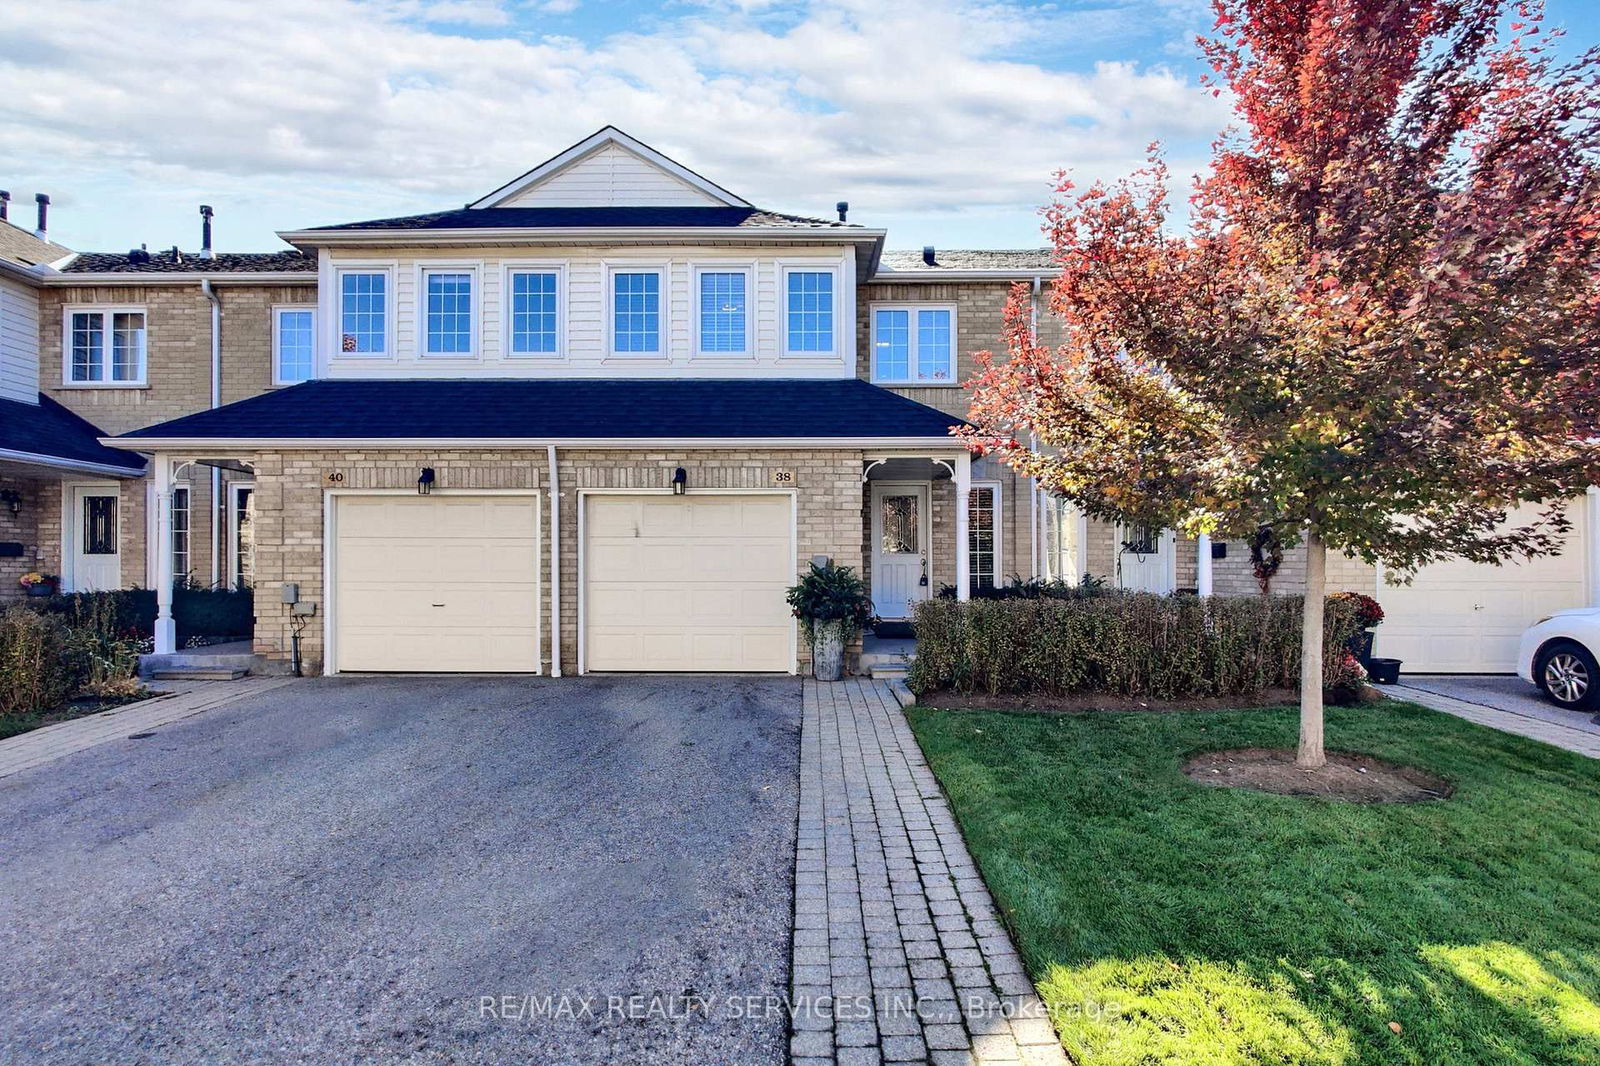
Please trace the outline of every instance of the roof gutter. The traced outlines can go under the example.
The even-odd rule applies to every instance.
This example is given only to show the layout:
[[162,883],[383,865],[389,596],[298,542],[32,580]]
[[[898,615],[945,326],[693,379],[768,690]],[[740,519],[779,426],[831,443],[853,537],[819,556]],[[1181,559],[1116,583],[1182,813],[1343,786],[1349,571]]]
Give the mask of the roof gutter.
[[695,438],[375,438],[305,437],[288,438],[102,437],[99,443],[122,450],[148,452],[160,450],[210,448],[238,451],[333,449],[416,449],[421,448],[546,449],[551,448],[638,449],[671,448],[689,450],[739,449],[794,450],[822,448],[964,451],[965,446],[950,436],[929,437]]
[[508,227],[449,229],[320,229],[278,232],[280,239],[297,246],[314,246],[334,244],[411,246],[459,243],[602,243],[619,240],[783,239],[832,243],[864,243],[886,238],[886,229],[846,228],[704,226],[700,227]]
[[136,284],[142,286],[169,284],[176,285],[189,285],[208,281],[215,285],[279,283],[284,284],[315,284],[318,279],[315,271],[272,272],[264,271],[219,273],[211,272],[148,272],[119,271],[113,272],[50,273],[33,277],[36,282],[48,286]]
[[1059,269],[1049,268],[1019,268],[1008,270],[952,269],[900,271],[889,269],[880,270],[875,276],[867,279],[869,283],[942,282],[953,280],[1025,280],[1051,278],[1059,274]]
[[77,472],[101,474],[124,478],[142,478],[144,471],[143,465],[138,469],[84,461],[67,459],[60,457],[0,448],[0,461],[6,461]]

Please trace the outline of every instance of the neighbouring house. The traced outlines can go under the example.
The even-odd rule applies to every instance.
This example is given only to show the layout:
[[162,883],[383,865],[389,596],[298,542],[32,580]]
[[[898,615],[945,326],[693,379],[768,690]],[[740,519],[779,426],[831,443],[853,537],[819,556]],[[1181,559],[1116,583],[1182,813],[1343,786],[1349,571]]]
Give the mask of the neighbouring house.
[[[818,555],[864,572],[881,616],[895,620],[946,585],[960,594],[1016,576],[1074,579],[1087,572],[1129,588],[1258,595],[1246,548],[1087,520],[1068,505],[953,444],[974,350],[999,347],[1005,298],[1019,281],[1039,295],[1054,272],[1048,250],[885,252],[886,232],[845,220],[805,218],[762,209],[609,126],[459,210],[282,232],[291,250],[246,255],[212,250],[209,208],[200,252],[68,253],[40,238],[0,224],[1,484],[19,503],[0,509],[0,596],[19,596],[12,570],[59,571],[67,589],[194,584],[256,586],[256,651],[316,671],[794,671],[806,658],[782,591]],[[1390,614],[1381,649],[1423,669],[1510,670],[1520,629],[1551,609],[1594,601],[1592,498],[1574,506],[1574,545],[1565,555],[1515,568],[1439,565],[1398,589],[1370,566],[1342,559],[1331,566],[1334,585],[1376,593]],[[1302,568],[1291,551],[1272,590],[1296,592]],[[162,621],[156,644],[171,646],[171,619]]]

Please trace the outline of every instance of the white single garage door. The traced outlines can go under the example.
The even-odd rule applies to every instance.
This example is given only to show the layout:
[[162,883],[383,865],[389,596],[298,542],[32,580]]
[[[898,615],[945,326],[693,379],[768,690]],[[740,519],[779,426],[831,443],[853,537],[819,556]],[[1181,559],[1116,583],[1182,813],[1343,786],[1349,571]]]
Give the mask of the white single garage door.
[[340,671],[537,672],[540,668],[539,586],[539,499],[526,495],[335,496],[333,562],[334,661]]
[[593,495],[585,497],[584,606],[585,669],[598,671],[791,671],[795,666],[794,630],[784,591],[794,581],[795,557],[791,540],[793,499],[787,495]]
[[[1378,598],[1387,615],[1376,631],[1375,654],[1403,660],[1406,672],[1514,672],[1519,640],[1524,628],[1558,610],[1586,605],[1588,601],[1585,543],[1585,506],[1581,501],[1570,506],[1568,515],[1573,524],[1563,553],[1496,566],[1451,560],[1421,568],[1410,586],[1392,586],[1380,582]],[[1513,512],[1511,525],[1524,524],[1537,517],[1537,507]]]

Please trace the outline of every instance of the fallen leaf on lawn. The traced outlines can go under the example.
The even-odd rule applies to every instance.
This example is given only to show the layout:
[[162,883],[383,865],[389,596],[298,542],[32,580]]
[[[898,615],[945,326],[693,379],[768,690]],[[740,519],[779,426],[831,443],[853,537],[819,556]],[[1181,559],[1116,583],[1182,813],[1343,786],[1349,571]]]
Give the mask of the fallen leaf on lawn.
[[1396,1021],[1390,1021],[1388,1024],[1389,1029],[1396,1034],[1400,1034],[1402,1031],[1402,1025]]

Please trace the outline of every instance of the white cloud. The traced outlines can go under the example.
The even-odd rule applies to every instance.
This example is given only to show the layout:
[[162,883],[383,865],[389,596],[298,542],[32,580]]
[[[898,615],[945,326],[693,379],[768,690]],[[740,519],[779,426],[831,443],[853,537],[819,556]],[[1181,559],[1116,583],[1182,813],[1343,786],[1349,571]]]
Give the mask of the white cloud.
[[[1202,144],[1227,120],[1226,110],[1189,79],[1162,68],[1107,61],[1071,72],[1014,59],[1032,42],[1068,31],[1070,15],[981,0],[825,0],[802,9],[738,0],[681,9],[658,28],[587,43],[568,36],[525,39],[496,0],[355,3],[351,0],[274,0],[273,4],[195,0],[108,5],[87,0],[54,0],[49,19],[30,17],[30,0],[0,0],[0,17],[11,29],[0,49],[0,92],[9,104],[0,149],[14,191],[33,181],[57,194],[61,226],[78,214],[87,239],[115,247],[141,236],[145,225],[183,225],[198,198],[217,202],[224,233],[262,245],[271,229],[449,206],[474,198],[606,123],[614,123],[754,201],[775,208],[827,214],[837,198],[853,202],[852,221],[969,210],[984,218],[1006,210],[1028,223],[1058,166],[1093,176],[1134,166],[1150,139]],[[544,11],[576,0],[544,0]]]

